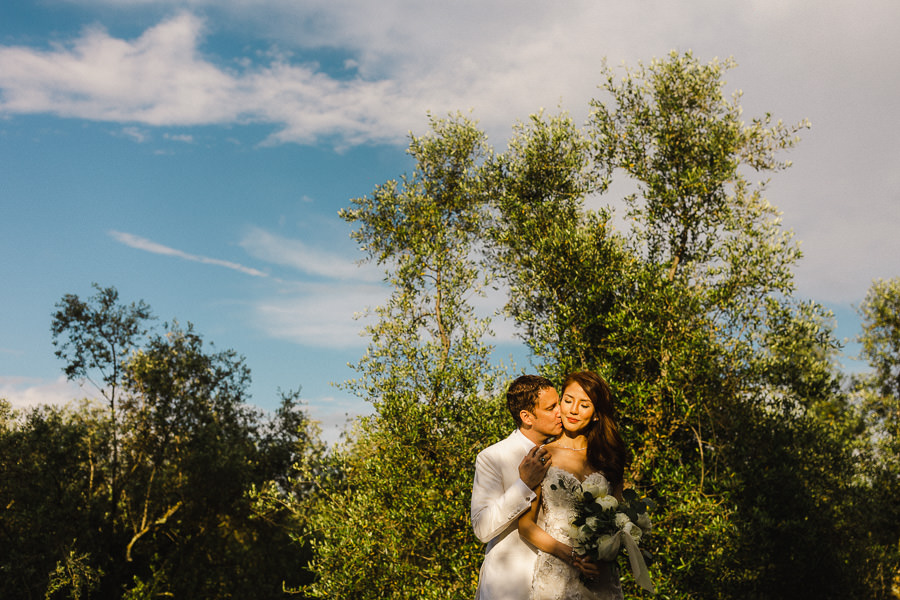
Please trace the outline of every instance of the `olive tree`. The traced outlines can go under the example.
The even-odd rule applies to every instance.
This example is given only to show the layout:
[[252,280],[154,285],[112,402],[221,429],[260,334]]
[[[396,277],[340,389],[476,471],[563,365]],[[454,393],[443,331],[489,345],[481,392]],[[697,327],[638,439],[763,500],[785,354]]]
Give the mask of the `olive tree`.
[[900,582],[900,513],[894,500],[900,492],[900,382],[900,277],[880,279],[873,282],[858,310],[862,321],[862,331],[858,338],[861,343],[861,354],[871,367],[871,371],[856,376],[856,390],[868,428],[869,437],[865,455],[868,459],[865,480],[868,484],[866,515],[872,523],[869,529],[871,560],[872,567],[866,575],[887,590],[893,583],[895,591]]
[[122,381],[125,360],[147,332],[144,324],[153,318],[150,307],[142,301],[128,305],[120,304],[118,291],[113,287],[102,288],[94,282],[96,294],[84,301],[75,294],[66,294],[56,306],[58,310],[54,313],[51,329],[56,356],[66,362],[64,372],[69,380],[86,380],[91,382],[108,402],[111,425],[111,468],[108,483],[110,491],[110,509],[114,521],[118,510],[119,456],[117,401]]
[[359,423],[339,460],[340,477],[321,481],[318,504],[312,510],[315,583],[306,592],[322,598],[469,598],[473,595],[482,551],[467,521],[475,454],[512,425],[493,399],[496,374],[489,364],[490,347],[483,341],[489,323],[475,312],[471,299],[480,295],[484,281],[478,266],[478,238],[485,210],[481,172],[489,153],[483,134],[466,118],[433,119],[431,134],[411,138],[409,151],[416,165],[412,174],[377,187],[371,196],[355,199],[340,215],[354,226],[353,235],[368,259],[384,266],[391,293],[386,303],[374,310],[375,323],[365,328],[370,340],[366,354],[356,366],[360,376],[345,385],[358,396],[372,403],[374,414]]
[[[723,76],[732,61],[700,63],[690,54],[673,55],[619,75],[609,68],[587,125],[580,129],[565,115],[536,115],[519,126],[494,175],[497,220],[492,236],[494,264],[510,291],[507,308],[548,375],[555,378],[573,369],[594,369],[609,380],[616,394],[623,434],[634,453],[627,478],[642,492],[657,497],[662,525],[655,536],[660,592],[676,597],[750,596],[806,589],[836,596],[852,588],[853,576],[824,579],[854,553],[832,547],[823,554],[815,538],[844,530],[839,505],[821,500],[825,491],[851,482],[824,476],[837,463],[852,471],[852,450],[834,429],[823,426],[824,407],[843,408],[835,358],[837,347],[827,310],[793,298],[793,267],[800,254],[790,232],[783,229],[776,209],[764,198],[765,183],[751,184],[751,174],[779,171],[789,165],[778,156],[792,146],[805,123],[790,127],[766,117],[744,122],[738,96],[725,97]],[[618,199],[603,207],[604,193],[627,186],[637,190],[624,198],[625,219],[614,219]],[[797,525],[797,534],[775,546],[759,545],[787,521]],[[776,455],[751,442],[759,438],[790,448]],[[816,519],[805,520],[791,511],[800,505],[815,506]],[[775,481],[792,477],[800,485],[776,489]],[[785,556],[792,556],[793,573],[779,570]],[[754,467],[767,459],[766,479]]]

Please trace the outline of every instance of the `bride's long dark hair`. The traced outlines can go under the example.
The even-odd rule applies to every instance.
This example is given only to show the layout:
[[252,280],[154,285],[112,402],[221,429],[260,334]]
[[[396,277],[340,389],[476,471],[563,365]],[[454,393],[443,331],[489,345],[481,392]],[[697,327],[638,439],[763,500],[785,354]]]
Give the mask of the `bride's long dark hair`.
[[592,421],[586,433],[587,443],[587,461],[592,468],[602,472],[609,482],[612,489],[616,489],[624,483],[624,470],[627,459],[627,448],[618,430],[615,411],[609,386],[603,378],[589,370],[568,374],[562,387],[563,391],[572,383],[580,385],[593,404],[596,420]]

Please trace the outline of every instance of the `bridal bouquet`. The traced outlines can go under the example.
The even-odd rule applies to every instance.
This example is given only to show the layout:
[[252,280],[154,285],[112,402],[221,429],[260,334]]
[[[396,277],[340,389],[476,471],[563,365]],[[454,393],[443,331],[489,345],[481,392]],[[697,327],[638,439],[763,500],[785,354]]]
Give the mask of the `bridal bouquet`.
[[[650,498],[641,499],[633,489],[623,490],[623,501],[619,502],[610,492],[605,479],[599,483],[585,482],[570,490],[575,498],[575,516],[570,526],[570,534],[575,552],[583,556],[602,561],[614,561],[623,550],[627,554],[636,582],[649,591],[654,591],[646,565],[652,562],[652,556],[639,546],[641,539],[653,530],[648,511],[657,508]],[[566,488],[565,480],[559,479],[559,486]]]

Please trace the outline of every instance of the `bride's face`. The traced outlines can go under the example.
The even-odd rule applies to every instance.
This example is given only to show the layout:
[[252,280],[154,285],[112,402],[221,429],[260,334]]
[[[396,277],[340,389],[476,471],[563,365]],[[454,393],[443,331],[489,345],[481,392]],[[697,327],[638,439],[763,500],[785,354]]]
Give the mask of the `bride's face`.
[[592,401],[579,384],[574,382],[565,388],[560,403],[560,407],[563,427],[567,432],[577,433],[589,426],[595,415],[595,410]]

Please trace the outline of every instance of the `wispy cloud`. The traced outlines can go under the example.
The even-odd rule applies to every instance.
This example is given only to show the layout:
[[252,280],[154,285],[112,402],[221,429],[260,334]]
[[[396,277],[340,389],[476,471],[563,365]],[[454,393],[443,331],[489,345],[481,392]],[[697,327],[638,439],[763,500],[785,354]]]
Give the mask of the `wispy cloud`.
[[298,239],[289,239],[258,228],[251,228],[239,243],[252,257],[274,264],[291,267],[303,273],[329,279],[375,282],[383,279],[383,273],[377,268],[370,265],[357,265],[354,261],[322,249],[311,246]]
[[344,348],[363,347],[367,341],[361,336],[366,321],[358,318],[366,308],[383,304],[388,295],[386,287],[373,284],[340,282],[309,284],[296,284],[281,293],[256,301],[253,306],[255,325],[271,337],[290,341],[307,346],[325,348]]
[[126,127],[121,130],[121,134],[129,138],[138,143],[143,143],[149,140],[150,137],[148,132],[146,130],[142,130],[136,127]]
[[256,277],[268,277],[268,273],[233,262],[192,254],[166,246],[132,234],[112,230],[108,234],[119,242],[133,248],[157,254],[179,258],[190,261],[219,266],[238,271]]
[[193,135],[187,134],[170,134],[166,133],[163,137],[167,140],[172,141],[187,143],[193,143],[194,139]]
[[233,262],[188,253],[129,233],[110,231],[109,235],[118,242],[145,252],[228,268],[250,275],[269,279],[275,286],[264,296],[251,302],[251,317],[256,327],[270,337],[313,347],[343,348],[364,346],[365,341],[359,336],[365,323],[357,318],[360,312],[384,302],[388,294],[387,288],[380,284],[382,275],[378,268],[370,265],[360,266],[350,259],[308,245],[300,240],[286,238],[258,228],[251,228],[239,243],[250,255],[262,261],[294,270],[300,276],[314,276],[318,281],[289,280],[273,277],[262,271]]
[[383,274],[379,267],[369,264],[359,265],[351,259],[321,248],[314,247],[298,239],[287,238],[254,226],[242,239],[240,245],[253,257],[264,262],[289,268],[301,276],[312,276],[312,280],[279,281],[279,291],[253,302],[253,318],[257,327],[273,338],[288,340],[306,346],[332,348],[363,347],[366,341],[360,336],[366,320],[358,318],[367,309],[384,303],[390,291],[382,282]]

